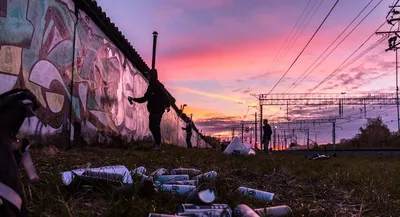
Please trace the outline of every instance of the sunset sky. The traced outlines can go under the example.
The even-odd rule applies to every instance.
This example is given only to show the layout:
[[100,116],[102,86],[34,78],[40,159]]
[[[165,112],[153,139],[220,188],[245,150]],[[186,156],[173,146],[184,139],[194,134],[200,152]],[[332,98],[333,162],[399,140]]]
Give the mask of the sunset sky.
[[[151,65],[152,31],[159,32],[156,67],[159,72],[159,77],[177,100],[177,105],[187,104],[186,113],[192,113],[196,124],[204,132],[216,135],[230,135],[229,125],[239,124],[239,120],[253,120],[256,109],[249,107],[258,103],[251,93],[268,93],[286,71],[314,33],[337,0],[173,0],[121,0],[117,2],[109,0],[97,0],[98,3],[123,33],[147,63]],[[357,19],[314,66],[318,64],[378,3],[378,5],[352,33],[305,79],[289,93],[304,93],[313,88],[331,73],[368,38],[372,35],[384,21],[393,0],[341,0],[298,60],[272,93],[283,93],[307,69],[351,22],[368,3],[369,5]],[[388,45],[386,38],[351,64],[347,64],[326,82],[313,91],[313,93],[368,92],[376,91],[385,92],[395,92],[395,52],[384,52]],[[289,113],[292,117],[338,115],[337,107],[308,108],[304,107],[289,107]],[[397,129],[395,106],[367,106],[367,116],[381,115],[393,131]],[[344,120],[338,120],[337,139],[353,137],[365,120],[361,119],[348,123]],[[328,124],[317,127],[318,141],[331,141],[332,126]],[[264,109],[265,118],[286,116],[286,107],[274,106]],[[362,53],[383,36],[373,35],[350,60]],[[343,116],[360,116],[359,107],[347,106]],[[380,30],[389,30],[391,25],[385,24]],[[367,83],[372,79],[383,74],[384,76]],[[297,21],[298,27],[292,31]]]

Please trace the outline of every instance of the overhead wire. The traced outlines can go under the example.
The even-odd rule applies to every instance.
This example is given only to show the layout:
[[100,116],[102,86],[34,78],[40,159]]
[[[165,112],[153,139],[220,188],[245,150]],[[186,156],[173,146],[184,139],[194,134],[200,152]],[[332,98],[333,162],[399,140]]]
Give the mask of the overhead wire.
[[335,71],[336,73],[342,66],[343,65],[360,49],[375,35],[375,32],[379,30],[385,23],[385,22],[377,28],[377,30],[372,33],[357,49],[342,62],[337,68],[333,71],[324,79],[322,81],[309,91],[309,93],[310,93],[316,89],[324,83],[335,75]]
[[[268,79],[268,76],[275,70],[276,66],[276,64],[279,64],[282,59],[283,54],[287,49],[290,43],[292,34],[293,33],[293,38],[296,35],[304,21],[309,14],[316,3],[316,1],[315,0],[314,4],[308,12],[306,16],[302,19],[304,14],[306,11],[311,2],[311,0],[309,0],[306,6],[303,10],[299,18],[291,30],[283,45],[280,49],[278,53],[275,57],[271,64],[268,67],[266,75],[264,75],[262,79],[255,85],[255,89],[259,88],[264,81],[265,83]],[[300,25],[298,26],[299,21],[302,21]],[[297,29],[294,33],[293,32],[296,28]]]
[[[382,0],[376,4],[374,8],[373,8],[358,22],[356,26],[354,26],[352,30],[333,48],[315,67],[312,70],[306,74],[306,76],[302,78],[300,82],[299,82],[294,86],[292,88],[289,92],[290,92],[295,88],[308,77],[311,73],[315,71],[317,67],[321,65],[338,47],[340,45],[348,38],[363,21],[368,17],[383,0]],[[382,26],[385,24],[383,23],[381,26]],[[350,58],[352,55],[349,57]]]
[[269,92],[267,95],[269,95],[276,87],[282,80],[290,70],[300,57],[304,51],[308,46],[325,22],[332,12],[336,6],[338,4],[339,0],[337,0],[330,10],[321,23],[317,29],[309,40],[305,46],[299,54],[286,71],[278,81]]
[[370,1],[358,14],[350,23],[336,38],[323,52],[306,70],[300,75],[298,79],[292,83],[292,85],[287,88],[284,93],[287,93],[288,90],[296,84],[296,82],[298,82],[302,76],[304,76],[313,65],[329,50],[333,45],[345,32],[356,20],[364,11],[372,2],[374,0],[370,0]]

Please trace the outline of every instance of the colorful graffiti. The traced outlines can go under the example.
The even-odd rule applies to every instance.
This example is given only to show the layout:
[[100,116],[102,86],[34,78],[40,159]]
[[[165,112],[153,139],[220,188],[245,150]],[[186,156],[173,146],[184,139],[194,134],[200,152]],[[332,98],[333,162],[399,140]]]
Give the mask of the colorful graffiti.
[[[59,129],[65,131],[71,122],[81,122],[83,132],[93,131],[85,134],[97,137],[99,133],[104,137],[118,135],[128,141],[141,139],[149,137],[148,123],[146,106],[142,104],[136,104],[130,105],[127,100],[128,96],[137,97],[143,95],[147,87],[147,81],[135,67],[82,10],[75,16],[73,0],[0,0],[0,80],[2,84],[0,88],[0,93],[16,88],[26,88],[34,93],[43,107],[37,113],[38,120],[36,124],[29,124],[32,132],[41,133],[43,128]],[[162,125],[163,141],[185,146],[184,132],[179,130],[184,124],[174,111],[164,114]]]

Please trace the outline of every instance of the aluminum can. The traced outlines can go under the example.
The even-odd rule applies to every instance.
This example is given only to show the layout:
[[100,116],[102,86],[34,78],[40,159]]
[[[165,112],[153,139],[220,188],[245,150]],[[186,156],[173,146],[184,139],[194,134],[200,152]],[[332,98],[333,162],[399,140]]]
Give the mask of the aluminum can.
[[268,201],[272,201],[274,196],[274,193],[266,192],[267,191],[262,191],[255,189],[244,187],[239,187],[238,190],[240,192],[246,197],[251,198],[258,200]]

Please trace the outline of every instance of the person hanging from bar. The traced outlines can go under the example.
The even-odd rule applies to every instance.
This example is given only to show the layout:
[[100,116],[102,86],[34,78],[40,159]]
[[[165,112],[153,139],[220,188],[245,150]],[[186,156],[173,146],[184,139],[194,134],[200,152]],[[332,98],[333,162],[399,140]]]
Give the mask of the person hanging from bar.
[[264,144],[264,152],[269,154],[271,153],[269,149],[269,143],[271,139],[272,131],[271,126],[268,124],[268,120],[266,119],[264,119],[263,124],[264,124],[263,129],[263,139],[262,143]]
[[150,70],[150,74],[149,83],[147,90],[143,97],[139,98],[133,98],[129,96],[128,100],[130,104],[133,104],[133,101],[140,103],[148,102],[147,105],[147,109],[149,112],[149,128],[153,136],[155,143],[153,146],[153,150],[160,149],[161,145],[161,133],[160,128],[161,120],[165,110],[170,111],[171,102],[169,97],[166,92],[164,85],[158,80],[158,74],[156,69]]
[[192,124],[191,120],[188,120],[186,123],[186,127],[182,127],[182,130],[186,130],[186,138],[187,148],[192,148],[191,140],[192,134]]

